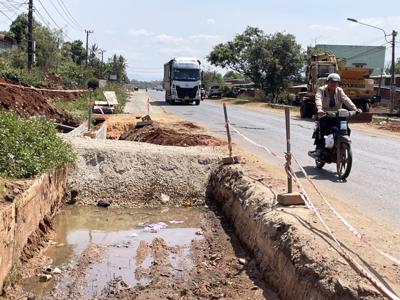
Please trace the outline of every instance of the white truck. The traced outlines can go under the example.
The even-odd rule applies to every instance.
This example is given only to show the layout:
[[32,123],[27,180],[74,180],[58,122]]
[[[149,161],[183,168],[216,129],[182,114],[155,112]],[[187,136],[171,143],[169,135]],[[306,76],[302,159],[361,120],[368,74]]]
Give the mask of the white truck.
[[202,75],[201,66],[201,62],[195,58],[189,58],[182,57],[178,58],[175,58],[171,60],[164,65],[164,74],[163,87],[165,91],[165,101],[168,103],[173,104],[177,102],[200,104],[201,98]]

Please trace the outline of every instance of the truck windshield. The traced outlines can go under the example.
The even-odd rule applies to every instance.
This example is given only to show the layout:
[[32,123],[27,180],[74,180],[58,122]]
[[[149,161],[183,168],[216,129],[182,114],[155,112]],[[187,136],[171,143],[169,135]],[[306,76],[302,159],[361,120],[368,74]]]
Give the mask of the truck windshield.
[[329,65],[319,65],[318,70],[318,78],[326,77],[331,73],[335,72],[335,66]]
[[196,81],[200,79],[200,70],[198,69],[174,69],[174,75],[173,79],[175,80],[188,81]]

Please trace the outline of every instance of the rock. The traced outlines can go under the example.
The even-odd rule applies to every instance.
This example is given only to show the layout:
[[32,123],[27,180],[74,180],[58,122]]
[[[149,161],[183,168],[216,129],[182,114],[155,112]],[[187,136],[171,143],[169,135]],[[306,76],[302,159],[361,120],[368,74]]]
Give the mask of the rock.
[[170,197],[168,195],[161,193],[161,202],[164,203],[164,204],[169,202],[170,201]]
[[246,260],[242,258],[239,258],[238,260],[240,264],[245,265],[246,264]]
[[13,202],[13,201],[15,197],[15,196],[11,194],[7,194],[4,196],[4,200],[8,202]]
[[68,204],[75,204],[77,202],[77,198],[79,194],[79,190],[78,188],[74,188],[70,190],[70,198]]
[[97,202],[97,206],[106,208],[110,206],[112,202],[112,200],[102,199]]
[[61,274],[61,269],[60,269],[57,267],[52,270],[52,274]]
[[48,281],[52,279],[52,275],[48,274],[39,274],[38,276],[40,280],[41,281],[46,282],[44,281]]

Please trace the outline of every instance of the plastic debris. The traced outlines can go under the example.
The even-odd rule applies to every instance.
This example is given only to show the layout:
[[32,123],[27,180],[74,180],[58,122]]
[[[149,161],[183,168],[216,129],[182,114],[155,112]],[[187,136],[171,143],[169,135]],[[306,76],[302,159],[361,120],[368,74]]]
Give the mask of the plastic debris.
[[157,233],[159,230],[164,229],[169,226],[167,224],[163,222],[158,222],[160,223],[150,224],[146,226],[145,225],[144,231],[155,233]]
[[168,222],[171,224],[182,224],[185,222],[183,221],[173,220]]
[[133,233],[128,236],[130,237],[138,237],[138,234],[137,233]]

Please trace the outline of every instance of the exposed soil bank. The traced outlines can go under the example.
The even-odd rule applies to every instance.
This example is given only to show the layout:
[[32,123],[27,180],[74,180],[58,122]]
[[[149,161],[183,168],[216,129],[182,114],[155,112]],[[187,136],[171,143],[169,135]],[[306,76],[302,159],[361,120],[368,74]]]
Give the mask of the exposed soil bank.
[[221,156],[215,152],[211,153],[210,148],[202,147],[164,147],[143,143],[134,143],[126,141],[104,140],[89,140],[77,138],[70,138],[78,153],[78,160],[69,180],[69,184],[72,190],[76,190],[78,194],[76,200],[81,204],[96,205],[99,200],[104,200],[112,202],[111,206],[128,207],[156,207],[161,205],[174,206],[195,206],[204,204],[205,192],[211,171],[220,163]]
[[240,167],[223,167],[212,173],[208,190],[208,195],[221,206],[224,213],[230,220],[238,237],[254,255],[257,265],[262,272],[267,283],[278,291],[278,295],[283,299],[386,299],[380,294],[364,279],[357,274],[329,244],[330,240],[321,232],[316,231],[311,224],[307,223],[308,217],[301,218],[301,209],[292,208],[297,212],[291,212],[291,208],[274,208],[274,195],[262,184],[245,177]]
[[39,245],[42,241],[43,236],[49,232],[50,221],[60,206],[65,193],[68,169],[62,168],[50,174],[46,174],[37,179],[33,180],[29,188],[14,198],[12,202],[0,202],[0,291],[3,286],[5,278],[13,267],[18,267],[19,263],[24,262],[39,252]]
[[201,127],[189,122],[183,122],[168,124],[160,124],[157,122],[153,122],[153,124],[140,128],[133,128],[121,135],[119,139],[124,140],[140,142],[143,142],[160,145],[177,146],[189,147],[190,146],[219,146],[225,143],[209,135],[199,132]]
[[[48,95],[44,96],[41,91],[20,85],[12,85],[0,82],[0,110],[9,111],[13,111],[21,116],[28,117],[33,117],[31,116],[40,117],[45,116],[47,119],[56,120],[57,122],[72,126],[78,126],[80,122],[62,110],[56,107],[48,101],[47,97],[58,97],[56,92],[52,92]],[[63,94],[70,95],[67,92],[61,92],[61,97]]]

